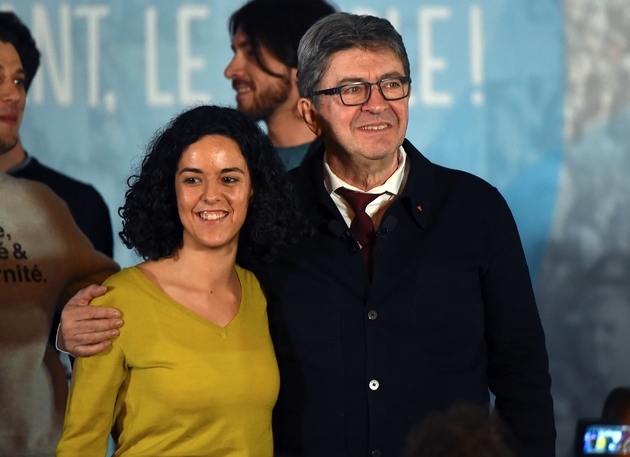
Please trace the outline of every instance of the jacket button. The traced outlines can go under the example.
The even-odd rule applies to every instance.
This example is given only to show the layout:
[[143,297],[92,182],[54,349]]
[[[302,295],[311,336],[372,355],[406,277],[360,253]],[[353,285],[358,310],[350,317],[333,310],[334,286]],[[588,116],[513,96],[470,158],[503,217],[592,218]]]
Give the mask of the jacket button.
[[378,313],[374,310],[370,310],[368,313],[368,319],[370,320],[374,320],[378,317]]
[[374,457],[381,457],[382,455],[382,454],[380,450],[376,449],[371,452],[371,456]]
[[378,389],[380,384],[379,383],[377,380],[371,380],[369,383],[369,388],[374,391]]

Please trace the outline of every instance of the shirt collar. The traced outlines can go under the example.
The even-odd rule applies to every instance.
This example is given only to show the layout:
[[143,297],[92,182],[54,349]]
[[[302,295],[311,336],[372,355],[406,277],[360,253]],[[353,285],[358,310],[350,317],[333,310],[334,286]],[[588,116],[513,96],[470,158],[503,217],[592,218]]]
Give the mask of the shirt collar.
[[[398,152],[399,156],[398,166],[395,172],[381,185],[371,189],[367,193],[375,193],[373,194],[387,193],[391,195],[397,195],[401,187],[404,177],[407,158],[407,154],[401,145]],[[353,191],[364,192],[364,191],[347,183],[332,172],[326,160],[326,155],[324,154],[323,168],[324,182],[327,190],[329,194],[333,194],[337,188],[343,187]]]

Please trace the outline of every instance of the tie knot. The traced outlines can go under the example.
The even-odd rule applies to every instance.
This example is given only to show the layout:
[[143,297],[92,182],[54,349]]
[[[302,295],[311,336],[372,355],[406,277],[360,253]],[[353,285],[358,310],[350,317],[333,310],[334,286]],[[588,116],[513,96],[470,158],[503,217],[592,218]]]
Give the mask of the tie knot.
[[362,248],[362,253],[367,265],[369,274],[371,275],[373,258],[372,258],[375,239],[374,225],[372,220],[365,210],[367,205],[384,193],[375,194],[353,191],[342,187],[334,191],[345,199],[355,213],[351,223],[350,227]]
[[374,194],[355,191],[342,187],[335,190],[335,192],[344,198],[352,208],[355,213],[361,212],[365,212],[367,205],[380,196],[384,194],[382,193]]

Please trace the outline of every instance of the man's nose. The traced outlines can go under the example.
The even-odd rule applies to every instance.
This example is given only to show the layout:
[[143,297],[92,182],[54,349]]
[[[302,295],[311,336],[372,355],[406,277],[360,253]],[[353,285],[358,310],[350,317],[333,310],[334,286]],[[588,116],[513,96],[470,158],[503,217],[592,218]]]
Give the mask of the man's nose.
[[371,88],[368,99],[362,106],[363,109],[368,110],[380,110],[384,109],[387,105],[388,101],[384,97],[381,92],[377,83],[372,83]]
[[0,85],[0,96],[3,101],[18,101],[22,95],[24,88],[16,83],[14,78],[4,78],[4,81]]
[[227,66],[224,71],[224,76],[228,79],[234,79],[237,73],[242,70],[242,59],[239,55],[239,53],[235,53],[233,57]]

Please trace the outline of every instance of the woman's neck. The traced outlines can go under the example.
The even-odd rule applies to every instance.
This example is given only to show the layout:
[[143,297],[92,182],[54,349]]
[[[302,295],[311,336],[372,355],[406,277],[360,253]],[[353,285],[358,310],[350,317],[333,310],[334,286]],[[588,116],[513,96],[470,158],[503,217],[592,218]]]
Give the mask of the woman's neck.
[[149,260],[137,266],[141,271],[150,273],[148,277],[155,283],[173,283],[188,284],[200,292],[204,289],[212,290],[230,283],[235,274],[236,249],[206,250],[202,251],[182,247],[177,250],[172,257],[162,259],[155,261]]
[[137,267],[147,278],[167,295],[180,304],[207,320],[219,326],[224,327],[230,323],[236,315],[240,306],[242,292],[240,282],[235,267],[236,248],[231,251],[199,251],[180,249],[172,257],[153,261],[146,261]]

